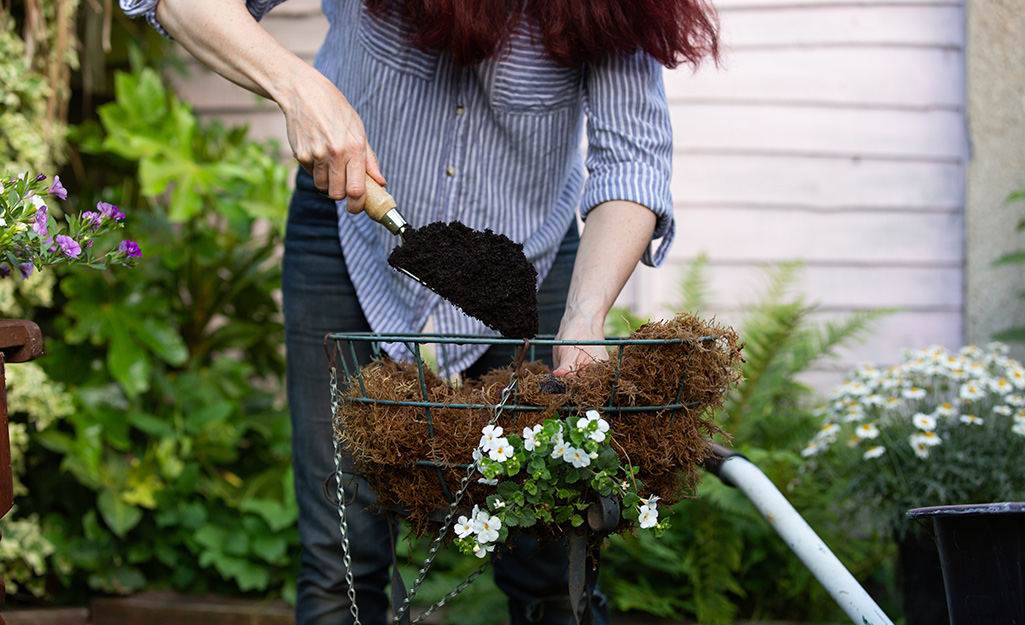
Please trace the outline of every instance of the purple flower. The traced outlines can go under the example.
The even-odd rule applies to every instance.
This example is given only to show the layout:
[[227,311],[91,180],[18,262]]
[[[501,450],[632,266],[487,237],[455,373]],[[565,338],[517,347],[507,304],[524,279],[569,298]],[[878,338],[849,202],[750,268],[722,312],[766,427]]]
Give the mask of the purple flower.
[[119,245],[118,250],[126,256],[138,258],[142,256],[139,246],[134,242],[130,240],[123,240]]
[[10,270],[7,264],[0,264],[0,279],[7,278],[10,274]]
[[36,178],[35,179],[36,182],[39,182],[45,180],[47,176],[44,174],[38,174]]
[[19,263],[19,269],[22,279],[26,279],[31,276],[34,270],[34,263],[30,262]]
[[72,238],[65,235],[56,235],[56,243],[64,254],[73,258],[77,258],[81,253],[81,246],[75,241]]
[[97,207],[102,217],[119,221],[125,217],[119,210],[117,206],[102,201],[97,203]]
[[46,236],[48,231],[48,222],[47,207],[44,205],[37,209],[34,218],[33,231],[40,236]]
[[62,185],[60,181],[59,176],[55,175],[54,178],[54,184],[47,191],[62,200],[67,200],[67,191]]
[[81,213],[81,218],[83,223],[87,224],[87,228],[90,230],[95,230],[100,226],[102,219],[101,213],[90,211]]

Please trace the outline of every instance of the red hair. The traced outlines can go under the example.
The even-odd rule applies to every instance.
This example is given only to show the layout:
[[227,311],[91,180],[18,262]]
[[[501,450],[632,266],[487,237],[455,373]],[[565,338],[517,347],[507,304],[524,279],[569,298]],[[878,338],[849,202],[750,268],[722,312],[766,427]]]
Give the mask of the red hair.
[[548,55],[558,64],[569,67],[598,62],[611,53],[631,53],[642,50],[670,69],[684,62],[695,66],[706,56],[718,61],[718,24],[714,8],[705,0],[525,0],[365,0],[370,12],[382,18],[396,11],[410,23],[409,41],[419,49],[449,52],[458,66],[473,65],[493,55],[501,49],[520,20],[526,17],[538,25],[540,41]]

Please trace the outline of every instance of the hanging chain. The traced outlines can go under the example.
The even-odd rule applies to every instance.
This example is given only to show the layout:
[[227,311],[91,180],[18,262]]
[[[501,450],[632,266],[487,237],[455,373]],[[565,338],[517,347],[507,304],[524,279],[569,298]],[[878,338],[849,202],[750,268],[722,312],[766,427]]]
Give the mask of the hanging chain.
[[[399,623],[409,609],[412,601],[421,586],[441,547],[472,477],[477,470],[476,462],[468,464],[465,475],[461,479],[459,488],[449,506],[438,535],[432,542],[427,556],[403,602],[393,616],[393,624]],[[354,625],[361,625],[355,597],[347,522],[339,435],[335,432],[333,438],[340,528],[343,551],[343,561],[346,572],[347,595],[350,601],[350,611],[354,619]],[[527,346],[526,342],[520,349],[509,382],[502,390],[499,402],[488,425],[495,426],[513,394],[518,378],[517,373],[525,355]],[[467,587],[488,568],[490,561],[485,563],[436,603],[430,606],[411,623],[418,623],[448,603]],[[336,367],[331,367],[330,372],[332,395],[332,419],[337,418],[341,393],[338,388]]]
[[[343,477],[341,451],[338,432],[333,432],[333,446],[336,475],[339,518],[339,525],[343,550],[343,560],[347,589],[347,593],[350,603],[350,611],[353,617],[353,625],[360,625],[359,612],[355,597],[355,593],[348,531]],[[332,410],[332,424],[338,414],[340,390],[338,389],[336,368],[331,366],[330,373],[332,396],[331,404]]]

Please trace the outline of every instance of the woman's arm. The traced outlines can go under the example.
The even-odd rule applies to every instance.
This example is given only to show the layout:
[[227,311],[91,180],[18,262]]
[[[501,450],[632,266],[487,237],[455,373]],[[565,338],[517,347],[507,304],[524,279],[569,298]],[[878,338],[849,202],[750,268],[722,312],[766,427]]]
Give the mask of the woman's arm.
[[313,175],[316,186],[337,201],[348,197],[347,207],[351,213],[362,211],[366,189],[365,176],[369,174],[380,183],[385,183],[375,157],[368,144],[362,121],[343,95],[327,78],[279,43],[256,22],[241,1],[181,0],[160,0],[156,14],[157,20],[166,31],[191,54],[214,71],[242,87],[277,102],[285,116],[289,143],[298,162]]
[[[573,270],[566,309],[556,338],[571,340],[604,340],[604,324],[606,316],[649,244],[656,224],[656,215],[649,209],[632,201],[614,200],[597,205],[588,213]],[[607,350],[602,346],[556,346],[554,350],[554,375],[559,376],[571,375],[593,361],[608,358]]]

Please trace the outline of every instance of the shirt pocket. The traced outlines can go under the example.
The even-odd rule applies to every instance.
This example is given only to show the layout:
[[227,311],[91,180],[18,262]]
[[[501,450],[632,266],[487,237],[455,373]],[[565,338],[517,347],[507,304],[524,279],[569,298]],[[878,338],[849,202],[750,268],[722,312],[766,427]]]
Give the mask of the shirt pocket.
[[407,75],[411,75],[426,81],[433,80],[436,74],[439,57],[439,52],[419,50],[411,44],[405,36],[408,31],[406,20],[395,17],[385,20],[379,19],[364,9],[360,12],[358,31],[358,39],[362,47],[372,58],[391,69]]
[[581,97],[583,74],[582,68],[566,68],[555,63],[533,39],[529,33],[519,29],[511,36],[509,52],[499,55],[491,84],[490,102],[494,109],[511,113],[538,114],[557,112],[571,107],[578,103]]

